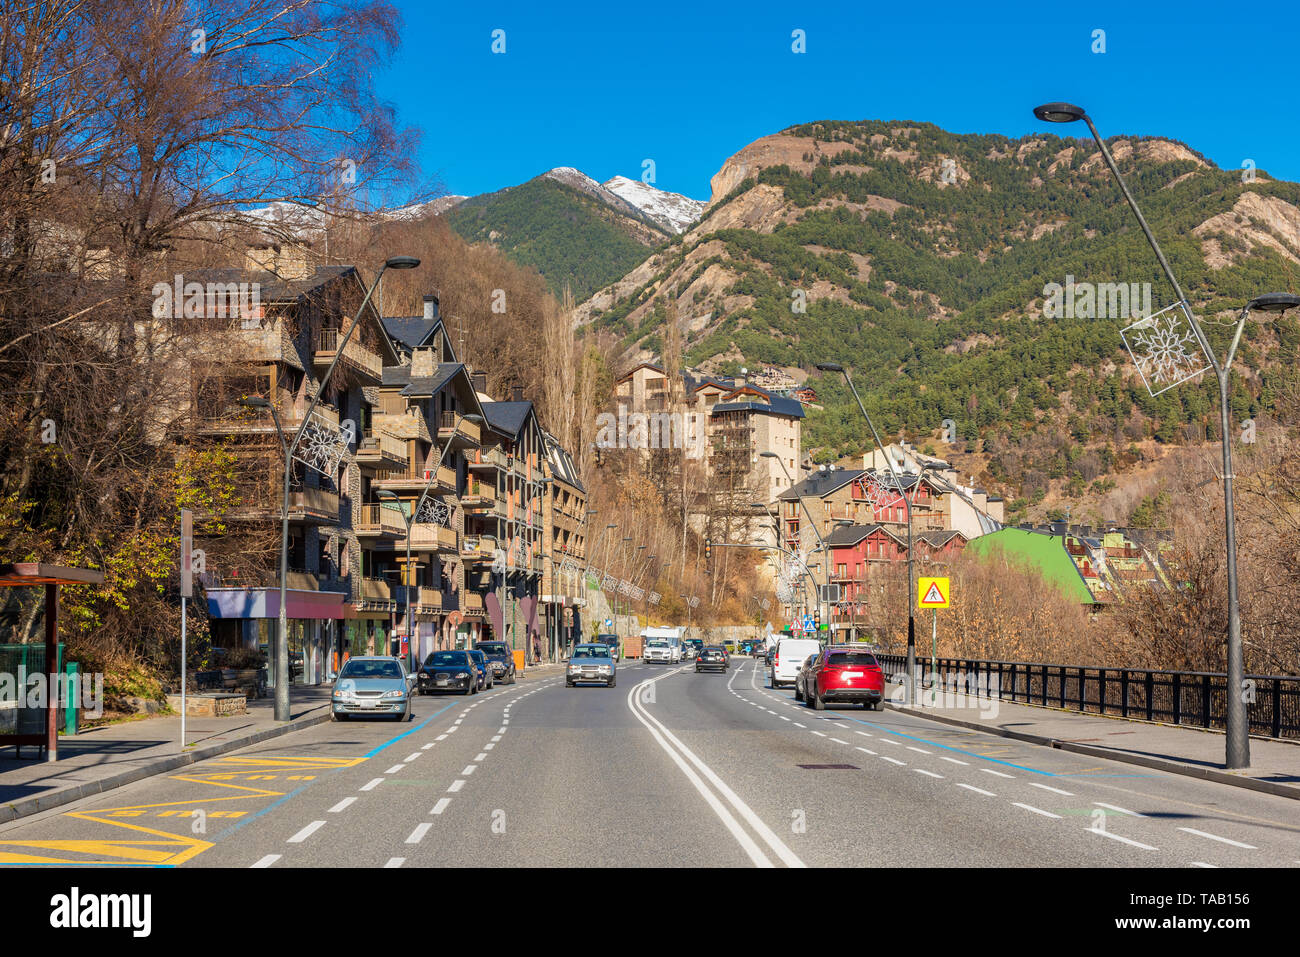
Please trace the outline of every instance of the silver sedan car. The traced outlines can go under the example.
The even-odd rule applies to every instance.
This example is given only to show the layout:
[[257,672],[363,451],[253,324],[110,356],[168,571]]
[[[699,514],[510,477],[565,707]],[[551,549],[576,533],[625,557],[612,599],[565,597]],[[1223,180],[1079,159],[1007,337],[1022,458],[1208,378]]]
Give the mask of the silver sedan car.
[[402,721],[411,715],[411,689],[406,670],[400,659],[392,657],[364,656],[350,658],[344,665],[335,682],[331,702],[333,720],[345,720],[352,715],[374,716],[382,715]]
[[566,687],[573,687],[582,682],[602,683],[612,688],[616,686],[616,664],[609,651],[609,646],[603,643],[589,643],[576,645],[569,661],[566,673]]

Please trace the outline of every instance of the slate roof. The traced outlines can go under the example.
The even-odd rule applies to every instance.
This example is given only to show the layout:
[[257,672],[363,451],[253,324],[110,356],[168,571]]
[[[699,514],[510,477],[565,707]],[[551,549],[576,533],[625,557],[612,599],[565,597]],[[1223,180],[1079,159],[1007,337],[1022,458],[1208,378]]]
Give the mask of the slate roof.
[[483,411],[487,424],[497,431],[513,436],[518,435],[533,410],[533,402],[525,400],[517,402],[509,401],[482,403]]
[[778,496],[778,500],[794,501],[805,495],[818,497],[822,497],[840,488],[864,474],[864,470],[858,469],[832,469],[834,470],[816,471]]

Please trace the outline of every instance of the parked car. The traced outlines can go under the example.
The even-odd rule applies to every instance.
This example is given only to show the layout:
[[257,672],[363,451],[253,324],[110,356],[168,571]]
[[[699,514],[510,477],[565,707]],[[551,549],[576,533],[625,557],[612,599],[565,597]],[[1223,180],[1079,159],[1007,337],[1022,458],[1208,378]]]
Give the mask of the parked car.
[[783,638],[777,643],[769,670],[769,680],[772,688],[778,688],[784,685],[793,684],[799,668],[803,661],[810,655],[821,650],[820,642],[814,639]]
[[805,673],[811,666],[812,662],[816,659],[817,654],[811,654],[804,658],[800,663],[797,670],[793,684],[794,686],[794,697],[796,701],[805,702],[804,692],[805,693],[804,679]]
[[516,669],[513,651],[504,641],[483,641],[476,643],[475,650],[480,651],[485,655],[492,674],[493,681],[499,680],[505,684],[514,684],[516,679]]
[[684,651],[686,655],[690,660],[694,660],[704,646],[703,640],[698,638],[693,638],[689,639],[685,639],[683,643]]
[[803,700],[814,710],[824,710],[826,702],[847,702],[861,704],[864,708],[882,710],[884,695],[884,673],[873,653],[848,646],[830,646],[810,658],[801,675]]
[[596,682],[603,683],[612,688],[616,686],[616,663],[610,656],[608,646],[603,643],[588,643],[577,645],[568,663],[566,674],[566,687],[574,687],[579,683]]
[[402,721],[411,715],[411,698],[407,672],[400,659],[384,656],[351,657],[343,667],[335,683],[331,697],[332,719],[338,721],[345,720],[353,715],[383,715]]
[[724,673],[728,670],[728,661],[725,649],[720,646],[713,645],[703,647],[699,652],[695,661],[695,669],[697,673],[707,669],[714,670]]
[[430,652],[417,674],[417,685],[420,695],[454,691],[467,695],[476,693],[479,686],[478,670],[468,650],[445,650]]
[[621,639],[617,634],[601,634],[596,637],[596,642],[606,644],[610,652],[610,657],[617,662],[621,657],[620,653]]
[[486,656],[482,650],[474,649],[467,652],[477,667],[479,675],[479,683],[478,690],[487,690],[492,688],[494,684],[493,673]]

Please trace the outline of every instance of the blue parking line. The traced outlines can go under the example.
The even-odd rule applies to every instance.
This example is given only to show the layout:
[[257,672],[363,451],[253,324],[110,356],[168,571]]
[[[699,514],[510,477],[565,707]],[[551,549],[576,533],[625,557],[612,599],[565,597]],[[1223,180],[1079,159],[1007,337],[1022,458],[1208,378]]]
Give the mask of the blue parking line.
[[917,736],[905,734],[894,729],[861,720],[843,715],[839,715],[847,720],[884,731],[895,736],[929,744],[934,747],[962,754],[969,757],[975,758],[1045,776],[1056,777],[1056,773],[1041,770],[977,754]]
[[224,839],[249,823],[259,818],[308,788],[310,784],[304,784],[292,791],[285,793],[282,797],[266,807],[252,815],[244,818],[214,835],[210,843],[214,844]]

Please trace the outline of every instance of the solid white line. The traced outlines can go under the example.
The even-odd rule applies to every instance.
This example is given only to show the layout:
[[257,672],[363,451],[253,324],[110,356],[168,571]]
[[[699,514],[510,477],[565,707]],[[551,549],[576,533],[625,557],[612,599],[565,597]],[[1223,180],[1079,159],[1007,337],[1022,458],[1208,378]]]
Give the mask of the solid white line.
[[344,799],[329,809],[330,813],[337,813],[344,810],[357,800],[355,796],[344,798]]
[[901,766],[905,766],[905,762],[886,756],[881,755],[882,759]]
[[965,783],[958,783],[957,786],[969,790],[988,796],[997,796],[994,793]]
[[446,808],[451,803],[451,799],[444,797],[438,800],[438,801],[432,809],[430,813],[436,815],[441,815]]
[[462,774],[466,776],[473,774],[476,769],[476,765],[470,764],[462,771]]
[[878,753],[865,748],[859,746],[855,749],[871,755],[876,755]]
[[415,752],[403,760],[408,763],[413,761],[421,756],[421,752]]
[[986,768],[981,768],[980,770],[993,775],[1009,779],[1013,779],[1014,775],[1007,774]]
[[[629,691],[627,701],[630,709],[690,780],[757,866],[773,866],[771,861],[701,779],[700,775],[704,776],[788,866],[801,867],[806,866],[755,813],[705,764],[660,722],[639,705],[637,694],[643,685],[661,679],[649,679]],[[696,773],[685,762],[690,762],[700,773]]]
[[486,752],[480,752],[474,759],[477,763],[485,760],[487,756]]
[[960,765],[968,766],[968,762],[966,762],[956,759],[948,757],[940,756],[941,760]]
[[1084,830],[1142,849],[1156,851],[1158,848],[1133,840],[1129,839],[1102,829],[1089,827]]
[[1074,796],[1072,792],[1065,791],[1057,788],[1033,782],[1027,782],[1032,786],[1051,792],[1066,796]]
[[386,774],[394,774],[399,772],[403,770],[406,766],[405,764],[399,764],[385,771]]
[[466,782],[462,779],[459,779],[452,782],[452,784],[448,787],[447,791],[453,793],[461,790]]
[[411,844],[415,844],[420,842],[428,831],[432,826],[432,822],[425,822],[418,825],[404,843]]
[[399,857],[389,858],[389,861],[384,866],[385,869],[400,868],[405,861],[405,858]]
[[1258,849],[1254,846],[1191,828],[1185,827],[1180,827],[1176,829],[1192,834],[1244,849]]
[[250,866],[250,868],[267,868],[280,859],[281,855],[275,854],[268,854]]
[[319,829],[327,823],[323,820],[319,820],[311,823],[287,840],[287,843],[302,843]]
[[1119,807],[1101,802],[1094,802],[1097,806],[1118,812],[1123,814],[1141,818],[1147,816],[1142,814]]
[[915,772],[935,778],[941,779],[945,776],[919,768],[915,768],[914,770]]
[[372,790],[385,780],[383,777],[373,779],[365,785],[358,789],[364,791],[368,791]]
[[1014,806],[1020,807],[1040,815],[1046,816],[1051,818],[1060,819],[1060,815],[1055,814],[1029,805],[1018,802],[1012,802]]

